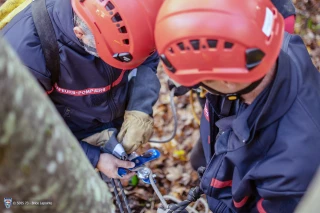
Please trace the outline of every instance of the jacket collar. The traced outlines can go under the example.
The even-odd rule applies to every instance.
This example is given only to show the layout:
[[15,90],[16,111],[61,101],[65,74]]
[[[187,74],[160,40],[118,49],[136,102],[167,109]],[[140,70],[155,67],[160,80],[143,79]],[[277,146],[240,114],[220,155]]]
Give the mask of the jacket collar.
[[52,13],[53,19],[53,23],[55,27],[59,29],[61,33],[58,34],[57,37],[58,40],[62,40],[69,44],[70,45],[74,46],[75,45],[79,46],[84,52],[84,50],[81,44],[75,34],[73,30],[74,26],[73,15],[73,11],[70,0],[56,0],[53,7],[53,11]]
[[251,141],[256,131],[265,127],[269,125],[283,116],[290,108],[296,98],[298,91],[298,86],[297,88],[298,81],[297,76],[293,72],[291,68],[290,59],[288,55],[281,50],[278,59],[278,64],[275,77],[272,83],[257,97],[255,101],[244,110],[233,122],[232,127],[234,132],[241,141],[247,143]]

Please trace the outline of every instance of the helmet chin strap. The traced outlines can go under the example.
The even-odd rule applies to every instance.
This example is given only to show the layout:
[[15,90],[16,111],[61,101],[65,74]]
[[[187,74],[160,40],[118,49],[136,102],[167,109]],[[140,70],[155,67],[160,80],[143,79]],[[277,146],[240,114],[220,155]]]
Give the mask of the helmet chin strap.
[[264,77],[254,82],[247,87],[238,91],[234,93],[222,93],[209,87],[202,83],[198,84],[198,86],[202,86],[204,88],[209,92],[213,94],[214,94],[226,97],[227,99],[231,101],[235,100],[240,99],[240,96],[251,92],[252,91],[261,83]]

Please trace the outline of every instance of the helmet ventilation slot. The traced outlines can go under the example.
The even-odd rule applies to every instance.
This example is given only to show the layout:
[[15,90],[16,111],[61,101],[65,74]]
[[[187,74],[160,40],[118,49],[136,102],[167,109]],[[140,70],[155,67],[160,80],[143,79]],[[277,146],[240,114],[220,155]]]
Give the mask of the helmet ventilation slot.
[[119,32],[122,33],[127,33],[127,30],[125,26],[121,26],[123,27],[118,28]]
[[200,41],[198,40],[190,40],[190,43],[194,50],[199,50],[200,48]]
[[232,48],[234,44],[230,42],[225,42],[224,44],[224,48],[227,49],[231,49]]
[[185,50],[185,47],[183,42],[180,42],[176,45],[181,49],[179,50],[183,50],[181,51]]
[[[207,38],[206,43],[201,42],[200,39],[192,39],[194,40],[189,40],[189,43],[181,42],[180,42],[176,44],[181,51],[189,50],[193,50],[192,49],[196,51],[201,49],[206,49],[207,47],[210,49],[216,49],[219,41],[216,39],[208,39]],[[234,43],[225,41],[227,42],[224,42],[224,49],[231,49],[234,47]],[[173,49],[171,48],[167,49],[170,53],[174,53]]]
[[108,11],[110,11],[114,9],[115,8],[113,4],[109,1],[108,1],[105,7],[107,10]]
[[[124,34],[128,33],[126,26],[121,26],[122,24],[117,22],[122,22],[123,20],[119,12],[113,11],[110,10],[115,10],[115,6],[110,2],[112,1],[108,1],[105,7],[107,11],[110,11],[109,13],[110,15],[113,15],[112,18],[111,19],[113,23],[116,23],[115,27],[116,26],[118,28],[118,32],[122,34]],[[122,42],[123,44],[128,45],[130,44],[129,39],[123,39]],[[113,14],[115,12],[117,12],[114,15]]]
[[111,18],[113,22],[118,22],[122,21],[122,19],[119,13],[117,13]]
[[169,47],[171,48],[168,48],[168,51],[173,54],[174,52],[173,48]]
[[210,49],[211,48],[216,48],[218,43],[218,41],[216,40],[209,39],[208,38],[207,43]]

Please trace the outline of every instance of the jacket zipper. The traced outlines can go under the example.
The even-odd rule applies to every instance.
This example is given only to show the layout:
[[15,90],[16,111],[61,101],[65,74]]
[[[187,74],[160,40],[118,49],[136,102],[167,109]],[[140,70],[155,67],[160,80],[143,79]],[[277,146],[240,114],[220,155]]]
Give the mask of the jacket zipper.
[[[219,130],[214,136],[215,132],[215,128],[216,128],[213,124],[211,128],[211,125],[209,121],[210,129],[210,136],[211,140],[214,139],[213,143],[210,143],[210,147],[211,151],[210,150],[212,156],[207,167],[212,166],[211,164],[213,164],[214,158],[219,157],[221,158],[215,163],[218,163],[215,168],[214,175],[212,178],[214,178],[216,177],[223,159],[226,153],[223,153],[219,154],[219,156],[216,155],[214,147],[217,139],[223,133]],[[218,116],[214,116],[214,112],[215,113],[212,109],[210,102],[208,104],[208,109],[210,120],[211,121],[217,122],[217,119],[214,119],[215,117],[218,118]],[[213,188],[210,183],[209,188],[209,190],[208,191],[211,196]],[[206,170],[204,174],[208,171]],[[212,145],[213,147],[213,148],[211,147]]]
[[115,110],[116,108],[115,103],[113,99],[113,89],[112,85],[114,80],[113,70],[114,72],[113,68],[109,68],[108,71],[108,77],[110,81],[108,82],[110,82],[109,86],[110,84],[110,89],[107,94],[108,94],[108,102],[110,103],[108,103],[110,107],[111,119],[110,121],[114,120],[115,116]]

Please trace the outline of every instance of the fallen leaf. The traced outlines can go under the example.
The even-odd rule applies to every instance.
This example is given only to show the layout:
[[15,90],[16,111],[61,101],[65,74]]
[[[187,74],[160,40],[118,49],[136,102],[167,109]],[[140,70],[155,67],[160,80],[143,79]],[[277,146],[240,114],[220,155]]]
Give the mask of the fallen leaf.
[[181,183],[186,186],[187,185],[190,183],[191,177],[190,173],[183,173],[182,176]]
[[183,167],[180,165],[179,165],[175,167],[171,167],[166,169],[167,173],[166,177],[169,181],[173,182],[181,178],[182,176],[183,171]]

